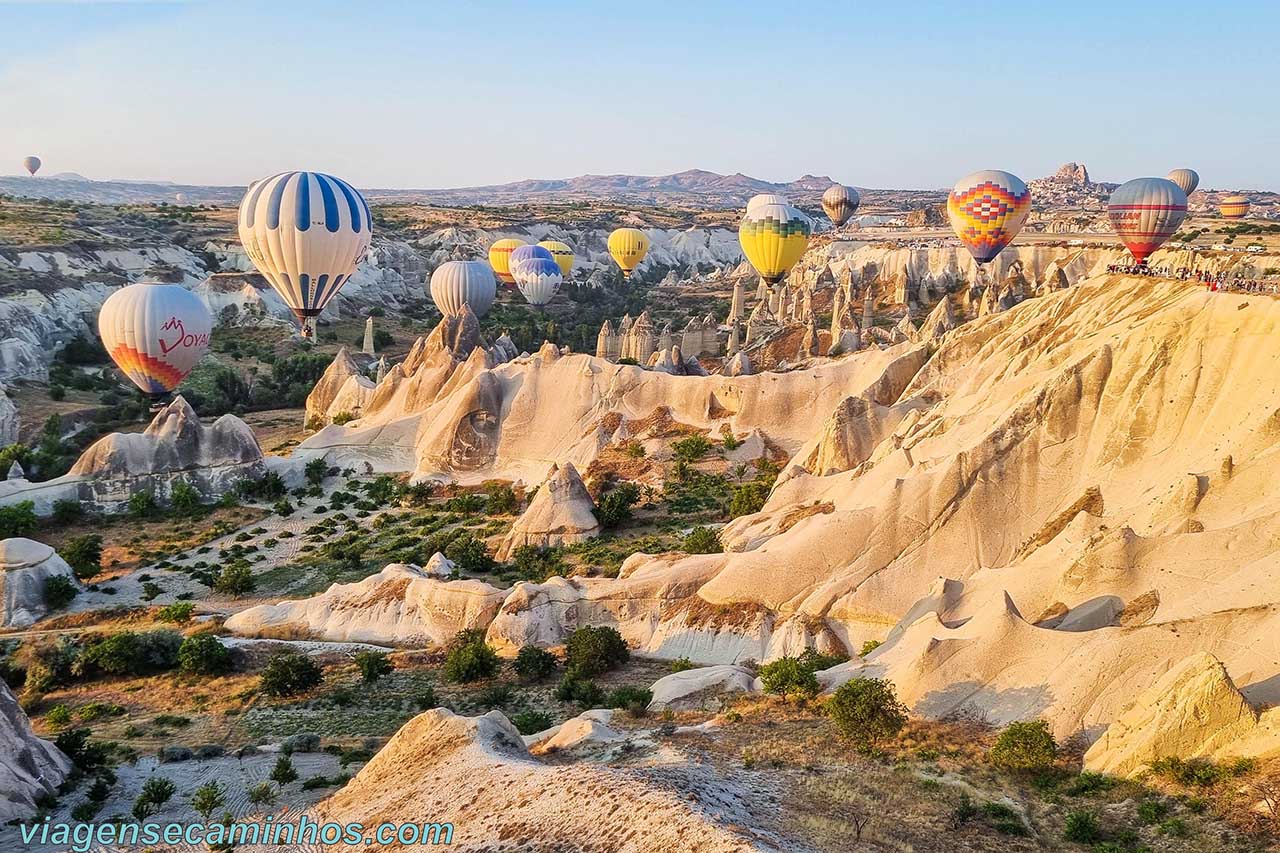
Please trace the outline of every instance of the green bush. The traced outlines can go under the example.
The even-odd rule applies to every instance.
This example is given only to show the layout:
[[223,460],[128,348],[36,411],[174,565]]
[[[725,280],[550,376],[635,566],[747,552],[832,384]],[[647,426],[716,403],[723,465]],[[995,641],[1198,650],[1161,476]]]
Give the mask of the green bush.
[[78,589],[70,579],[63,575],[55,575],[46,578],[43,588],[43,596],[46,606],[51,610],[59,610],[68,606],[78,593]]
[[261,676],[261,689],[268,695],[282,697],[295,695],[307,691],[323,682],[323,673],[318,664],[306,655],[292,652],[283,652],[275,655],[270,659]]
[[767,484],[757,481],[753,481],[733,487],[731,495],[729,509],[730,517],[734,518],[759,512],[763,507],[768,497],[770,488]]
[[170,495],[170,507],[176,514],[188,516],[198,512],[203,507],[203,501],[199,492],[186,481],[178,480],[173,485]]
[[668,668],[671,673],[677,673],[696,668],[698,666],[687,657],[681,657],[673,660],[669,663]]
[[185,624],[191,620],[194,610],[194,604],[187,602],[181,602],[161,607],[157,612],[156,617],[159,621],[180,624]]
[[558,663],[556,656],[548,651],[533,645],[526,645],[520,649],[512,664],[513,669],[522,680],[529,682],[535,682],[544,680],[556,671]]
[[553,725],[553,720],[548,714],[537,711],[524,711],[514,715],[509,719],[522,735],[531,735],[549,728]]
[[61,728],[69,724],[72,720],[72,715],[70,710],[66,704],[58,704],[49,709],[45,715],[45,721],[50,727],[57,728]]
[[38,525],[38,520],[34,510],[34,503],[30,500],[0,507],[0,539],[27,536],[34,532]]
[[52,508],[52,519],[55,524],[67,525],[82,519],[85,513],[83,505],[77,500],[71,499],[59,499],[54,502]]
[[115,675],[145,675],[172,669],[178,665],[178,653],[183,641],[181,635],[171,630],[162,629],[148,632],[137,632],[123,631],[91,640],[82,650],[75,663],[76,674],[91,676],[96,674]]
[[483,542],[470,532],[466,532],[453,538],[444,549],[444,555],[456,565],[460,571],[465,571],[473,573],[487,573],[493,570],[495,563]]
[[154,496],[151,492],[139,492],[130,496],[127,502],[127,514],[132,518],[140,520],[152,517],[155,513],[157,508]]
[[103,546],[102,536],[97,534],[87,534],[82,536],[70,537],[60,550],[60,554],[71,567],[78,578],[86,579],[94,576],[101,572],[101,561]]
[[882,740],[896,736],[907,723],[907,708],[898,701],[892,684],[885,679],[856,678],[839,687],[826,705],[826,712],[842,735],[864,751],[871,750]]
[[311,460],[305,464],[304,471],[306,479],[311,485],[321,485],[327,474],[329,466],[324,458],[320,457]]
[[723,553],[723,548],[718,531],[704,526],[699,526],[694,528],[682,538],[682,548],[687,554],[702,554]]
[[585,710],[601,706],[604,700],[603,690],[591,680],[571,670],[565,674],[557,686],[554,694],[556,699],[563,702],[574,702]]
[[1096,815],[1092,811],[1076,810],[1067,814],[1064,827],[1063,838],[1068,841],[1081,844],[1093,844],[1101,841],[1101,829]]
[[859,653],[860,657],[865,657],[869,655],[882,645],[881,641],[873,639],[864,642]]
[[270,783],[264,781],[250,788],[246,792],[247,798],[250,803],[256,805],[265,805],[269,806],[274,804],[276,800],[276,794],[274,789]]
[[192,809],[201,815],[207,823],[213,812],[225,805],[225,795],[221,786],[216,781],[211,781],[196,789],[192,797],[191,804]]
[[694,434],[673,442],[671,448],[676,459],[687,462],[694,462],[701,458],[712,446],[711,441],[705,436],[701,434]]
[[1164,801],[1155,799],[1147,799],[1139,803],[1136,810],[1139,821],[1145,825],[1157,824],[1168,815],[1169,807]]
[[495,650],[485,642],[483,632],[477,629],[466,629],[457,633],[451,641],[447,650],[443,673],[447,680],[457,683],[468,683],[492,677],[498,673],[500,661]]
[[647,708],[652,699],[652,691],[646,688],[631,686],[624,686],[612,690],[608,695],[606,702],[608,708],[624,710],[629,714],[636,717],[642,716],[647,712]]
[[256,582],[248,563],[230,563],[224,566],[213,585],[213,590],[226,595],[239,596],[253,591],[256,586]]
[[282,754],[278,758],[269,777],[273,781],[282,786],[286,785],[294,781],[298,778],[298,774],[292,763],[290,757],[286,754]]
[[788,698],[807,699],[817,695],[820,687],[813,670],[797,658],[791,657],[783,657],[761,666],[759,673],[764,691]]
[[147,779],[142,788],[139,797],[158,806],[165,804],[173,795],[176,791],[175,783],[166,778],[153,775]]
[[631,510],[633,505],[640,499],[640,489],[635,483],[625,482],[618,485],[602,497],[598,503],[595,513],[596,517],[602,528],[607,529],[616,528],[631,518],[632,514]]
[[630,654],[625,642],[617,630],[606,626],[585,626],[574,631],[567,640],[565,646],[566,664],[580,675],[590,677],[616,668],[629,660]]
[[231,651],[219,641],[215,635],[207,631],[194,634],[184,639],[178,651],[179,667],[183,673],[203,675],[216,675],[229,671],[231,664]]
[[355,415],[348,411],[341,411],[334,415],[330,421],[335,425],[345,425],[356,419]]
[[536,583],[541,583],[554,576],[564,576],[569,569],[562,557],[562,550],[554,547],[546,548],[530,545],[524,545],[516,548],[512,555],[512,569],[522,579]]
[[374,651],[363,651],[356,654],[354,660],[362,675],[362,680],[366,683],[373,683],[392,671],[394,666],[386,653]]
[[988,756],[993,765],[1008,770],[1040,770],[1052,767],[1057,758],[1057,745],[1047,722],[1043,720],[1013,722],[1000,733]]
[[498,483],[489,483],[486,487],[487,500],[486,505],[486,511],[491,515],[512,515],[518,510],[518,502],[515,492],[509,485]]

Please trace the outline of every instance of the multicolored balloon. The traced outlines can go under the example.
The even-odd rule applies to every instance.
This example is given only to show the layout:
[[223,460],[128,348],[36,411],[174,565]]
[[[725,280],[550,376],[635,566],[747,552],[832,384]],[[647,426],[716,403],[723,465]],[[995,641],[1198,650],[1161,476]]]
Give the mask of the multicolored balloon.
[[1113,192],[1108,203],[1108,213],[1113,229],[1138,263],[1143,263],[1147,257],[1176,233],[1187,214],[1187,197],[1178,185],[1165,178],[1148,177],[1133,179],[1123,184]]
[[563,276],[555,259],[535,257],[518,261],[514,266],[513,271],[517,286],[521,293],[530,304],[536,307],[541,307],[549,303],[557,293],[563,281]]
[[1246,196],[1238,194],[1234,194],[1221,199],[1219,203],[1219,213],[1223,218],[1234,219],[1244,218],[1248,213],[1250,209],[1250,200]]
[[629,278],[634,270],[639,266],[647,254],[650,244],[649,238],[640,229],[625,227],[616,229],[608,237],[608,249],[611,256],[621,269],[625,278]]
[[208,350],[212,328],[212,318],[205,304],[197,297],[179,285],[142,282],[124,287],[112,294],[101,306],[98,321],[99,334],[109,355],[125,375],[144,392],[156,396],[172,391],[182,382]]
[[489,250],[488,257],[490,265],[500,281],[507,285],[515,284],[510,272],[510,256],[513,250],[522,246],[526,245],[524,241],[513,238],[504,238],[493,243]]
[[30,176],[34,176],[43,163],[39,157],[32,155],[24,158],[23,161],[23,168],[27,170]]
[[771,284],[779,282],[805,253],[813,229],[811,220],[799,210],[789,205],[777,204],[765,204],[748,213],[740,223],[739,240],[746,257],[765,281]]
[[789,205],[789,201],[783,195],[772,193],[764,193],[755,195],[749,199],[746,208],[746,214],[749,215],[759,208],[770,204]]
[[294,171],[282,173],[252,184],[239,208],[239,237],[249,258],[299,319],[305,338],[314,334],[314,320],[349,279],[370,246],[372,222],[369,208],[361,194],[341,179],[319,172]]
[[537,245],[548,250],[560,268],[564,280],[569,280],[575,260],[573,249],[568,244],[554,240],[545,240],[538,243]]
[[821,200],[824,211],[833,224],[838,228],[842,226],[851,218],[858,208],[860,201],[859,195],[855,189],[838,184],[830,187],[824,192]]
[[445,262],[431,274],[429,289],[432,300],[444,316],[452,316],[462,313],[464,307],[469,307],[472,313],[478,318],[486,314],[494,302],[497,287],[492,269],[487,263],[480,261],[455,261]]
[[996,257],[1019,233],[1030,211],[1031,195],[1027,186],[1020,178],[1008,172],[999,170],[982,170],[968,175],[956,183],[948,197],[948,213],[954,231],[979,265],[987,263]]
[[1199,174],[1193,170],[1186,168],[1179,168],[1171,171],[1166,178],[1176,184],[1189,197],[1199,184]]

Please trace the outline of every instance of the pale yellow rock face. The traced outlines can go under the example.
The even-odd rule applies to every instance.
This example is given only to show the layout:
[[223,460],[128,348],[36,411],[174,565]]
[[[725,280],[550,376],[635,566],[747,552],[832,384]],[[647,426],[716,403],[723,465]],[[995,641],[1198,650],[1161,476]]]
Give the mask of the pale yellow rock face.
[[1251,734],[1258,725],[1258,715],[1245,700],[1220,662],[1209,654],[1201,653],[1188,657],[1135,699],[1085,754],[1085,769],[1120,776],[1133,776],[1158,759],[1169,757],[1183,758],[1210,757]]

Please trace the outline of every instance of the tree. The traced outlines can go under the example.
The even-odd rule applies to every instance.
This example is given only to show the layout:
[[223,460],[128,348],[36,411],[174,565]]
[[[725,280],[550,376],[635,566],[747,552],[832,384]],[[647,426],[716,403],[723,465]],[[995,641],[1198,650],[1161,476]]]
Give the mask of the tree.
[[127,511],[129,516],[135,519],[143,519],[151,517],[155,513],[156,507],[155,498],[151,492],[139,492],[130,496],[127,505]]
[[484,641],[483,633],[476,629],[464,629],[456,634],[451,641],[447,652],[443,671],[446,678],[451,681],[461,683],[471,682],[492,677],[498,672],[500,662],[495,650]]
[[205,631],[191,635],[184,640],[178,650],[179,667],[183,673],[203,675],[216,675],[229,671],[231,664],[231,652],[213,633]]
[[826,711],[842,735],[852,741],[863,751],[870,751],[883,739],[897,735],[907,723],[907,708],[898,701],[892,684],[885,679],[856,678],[839,687],[826,706]]
[[84,579],[90,578],[98,574],[101,570],[101,562],[103,547],[103,537],[98,534],[86,534],[68,539],[61,549],[61,555],[71,567],[77,578]]
[[170,496],[170,506],[173,511],[181,515],[192,515],[202,507],[202,499],[200,493],[186,481],[178,480],[173,485]]
[[763,507],[769,495],[770,487],[765,483],[758,481],[752,481],[735,487],[731,495],[729,511],[732,518],[759,512]]
[[294,781],[298,778],[298,774],[291,761],[288,755],[283,754],[278,757],[277,761],[269,778],[273,781],[282,786]]
[[630,656],[626,643],[615,628],[604,626],[585,626],[574,631],[567,640],[565,647],[566,662],[571,669],[582,676],[593,676],[613,669],[628,661]]
[[0,507],[0,538],[10,538],[27,536],[35,531],[38,525],[38,520],[34,510],[34,503],[28,500]]
[[524,545],[516,548],[512,555],[512,567],[516,574],[524,580],[540,583],[553,576],[563,576],[568,572],[568,568],[561,556],[561,550],[555,547],[545,548],[534,545]]
[[558,661],[554,654],[546,650],[533,645],[526,645],[520,649],[512,664],[513,669],[520,678],[529,682],[541,681],[553,674],[557,667]]
[[693,434],[672,443],[671,448],[676,459],[687,462],[694,462],[703,456],[712,446],[710,440],[702,434]]
[[235,596],[239,596],[255,590],[256,582],[248,563],[238,562],[225,565],[213,585],[214,590],[220,593]]
[[222,787],[215,781],[211,781],[196,789],[193,795],[191,803],[192,808],[204,818],[206,823],[214,811],[225,806],[225,797]]
[[275,655],[270,659],[261,676],[261,688],[266,694],[279,697],[290,696],[304,692],[323,682],[323,671],[309,656],[293,652],[284,652]]
[[630,519],[632,515],[631,508],[638,500],[640,496],[640,491],[636,483],[624,482],[605,494],[598,503],[595,514],[602,528],[609,529],[615,528]]
[[989,760],[998,767],[1008,770],[1041,770],[1052,766],[1057,759],[1057,745],[1047,722],[1043,720],[1013,722],[1002,730],[988,756]]
[[54,575],[47,578],[44,583],[43,596],[46,606],[52,610],[59,610],[68,606],[78,593],[78,590],[70,578],[63,575]]
[[813,669],[797,658],[786,656],[761,666],[759,673],[764,691],[788,698],[807,699],[816,696],[820,688]]
[[697,526],[685,535],[682,542],[682,546],[686,553],[693,554],[705,554],[720,553],[724,550],[719,535],[716,530],[703,526]]
[[159,806],[165,804],[176,791],[176,786],[171,780],[158,776],[150,776],[142,787],[139,798]]
[[453,538],[444,549],[444,555],[456,565],[459,570],[474,573],[486,573],[492,571],[495,564],[484,543],[469,531]]
[[309,461],[304,468],[305,477],[310,485],[321,485],[327,474],[329,466],[323,457],[318,457]]
[[374,651],[363,651],[355,655],[354,660],[361,672],[363,681],[367,683],[377,682],[381,676],[389,673],[393,670],[394,666],[386,653]]
[[514,514],[519,506],[514,490],[508,485],[500,483],[489,483],[486,487],[487,500],[486,511],[491,515],[507,515]]
[[52,519],[54,523],[64,527],[81,519],[85,513],[83,505],[77,500],[71,499],[60,499],[55,501],[52,506]]

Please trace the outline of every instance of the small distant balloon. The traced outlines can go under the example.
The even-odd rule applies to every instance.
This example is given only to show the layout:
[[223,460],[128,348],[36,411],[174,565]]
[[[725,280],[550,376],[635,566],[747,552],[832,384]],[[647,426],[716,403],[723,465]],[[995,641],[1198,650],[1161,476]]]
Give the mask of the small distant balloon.
[[185,204],[188,198],[186,194],[181,192],[177,192],[174,197],[176,202],[180,204]]
[[1180,188],[1189,197],[1199,184],[1199,174],[1193,170],[1186,168],[1179,168],[1171,171],[1166,177]]
[[804,213],[787,204],[765,204],[746,214],[739,226],[739,240],[747,259],[767,283],[773,284],[781,280],[806,251],[812,231],[812,222]]
[[548,250],[560,268],[562,276],[565,280],[569,279],[575,261],[575,257],[572,247],[562,241],[545,240],[538,243],[537,245]]
[[1113,192],[1108,203],[1108,214],[1114,231],[1138,262],[1143,263],[1149,255],[1161,246],[1177,231],[1187,214],[1187,197],[1177,184],[1165,178],[1146,177],[1131,180],[1123,184]]
[[468,307],[477,318],[484,316],[493,304],[496,294],[496,284],[492,270],[487,263],[480,261],[448,261],[434,271],[430,280],[429,291],[433,301],[444,316],[452,316],[462,313],[464,307]]
[[855,213],[860,203],[860,197],[855,189],[837,184],[828,188],[824,193],[821,200],[824,211],[833,224],[838,228],[844,225]]
[[626,227],[616,229],[608,237],[608,249],[612,258],[616,262],[623,273],[624,278],[629,278],[634,270],[639,266],[647,254],[650,244],[648,237],[640,229]]
[[995,258],[1019,233],[1030,211],[1031,195],[1025,183],[1015,175],[1001,170],[982,170],[966,176],[956,183],[949,195],[947,205],[949,217],[954,231],[978,264],[984,264]]
[[513,238],[505,238],[492,243],[488,255],[490,265],[498,279],[507,285],[515,284],[510,272],[510,255],[516,248],[526,245],[524,241]]
[[27,170],[30,176],[34,176],[43,163],[39,157],[32,155],[24,158],[22,162],[23,164],[23,168]]
[[203,302],[180,285],[143,282],[124,287],[112,294],[101,306],[98,322],[100,336],[109,355],[125,375],[145,393],[156,396],[173,391],[208,351],[213,319]]
[[1238,194],[1234,194],[1221,199],[1219,203],[1219,213],[1223,218],[1234,219],[1244,218],[1248,213],[1250,209],[1250,201],[1248,197]]
[[753,196],[748,202],[746,208],[746,214],[749,215],[762,206],[773,204],[788,205],[789,201],[783,195],[772,193],[764,193]]
[[518,288],[527,301],[535,307],[541,307],[549,303],[557,293],[563,280],[559,265],[551,258],[533,257],[518,261],[513,268],[513,274]]

